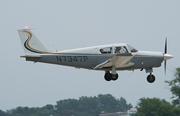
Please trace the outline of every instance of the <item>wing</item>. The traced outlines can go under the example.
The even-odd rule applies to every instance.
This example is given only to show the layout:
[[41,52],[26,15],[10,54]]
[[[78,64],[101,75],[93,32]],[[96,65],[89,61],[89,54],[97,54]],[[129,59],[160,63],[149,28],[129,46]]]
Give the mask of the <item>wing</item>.
[[102,68],[115,66],[115,68],[120,68],[129,67],[134,65],[135,64],[129,62],[134,58],[135,55],[133,55],[130,53],[125,53],[121,54],[118,54],[115,56],[111,58],[100,64],[99,64],[92,69],[101,69]]

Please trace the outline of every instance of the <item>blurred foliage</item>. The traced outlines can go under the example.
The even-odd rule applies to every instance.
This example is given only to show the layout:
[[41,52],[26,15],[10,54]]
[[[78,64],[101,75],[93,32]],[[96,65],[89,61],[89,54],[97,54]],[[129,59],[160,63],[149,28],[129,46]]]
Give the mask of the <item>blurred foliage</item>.
[[173,97],[172,95],[173,103],[173,104],[177,106],[180,105],[180,68],[178,67],[177,69],[176,67],[176,71],[174,75],[176,77],[174,79],[169,81],[164,81],[169,84],[170,88],[171,93],[172,91]]
[[0,110],[0,116],[7,116],[9,115],[4,112],[5,111]]
[[119,99],[117,99],[110,94],[104,94],[106,95],[100,94],[98,96],[90,97],[83,96],[78,99],[68,99],[57,101],[57,104],[54,106],[49,104],[45,106],[40,108],[18,107],[14,109],[8,110],[6,111],[8,112],[4,112],[0,110],[0,116],[74,116],[99,116],[99,115],[102,111],[109,112],[125,111],[130,109],[132,106],[131,104],[127,104],[126,100],[122,97]]
[[89,116],[93,116],[98,115],[102,112],[101,111],[109,112],[113,112],[129,110],[132,106],[131,104],[127,104],[126,100],[125,99],[121,97],[120,99],[116,99],[116,98],[109,94],[104,95],[100,94],[96,97],[88,97],[84,96],[79,98],[79,100],[72,99],[62,100],[58,101],[56,107],[58,112],[62,115],[69,114],[68,112],[71,111],[70,113],[75,115],[82,116],[80,115],[84,116],[85,113],[88,113],[85,115]]
[[141,98],[138,103],[136,107],[137,108],[137,112],[133,115],[136,116],[180,116],[180,107],[175,107],[177,106],[173,105],[165,100],[164,99],[154,98]]

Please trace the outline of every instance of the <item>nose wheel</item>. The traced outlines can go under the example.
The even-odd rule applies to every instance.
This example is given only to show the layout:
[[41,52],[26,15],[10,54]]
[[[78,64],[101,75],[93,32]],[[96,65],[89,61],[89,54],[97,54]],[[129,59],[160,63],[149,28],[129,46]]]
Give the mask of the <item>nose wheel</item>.
[[155,76],[150,73],[147,77],[147,81],[150,83],[153,83],[155,80]]
[[147,80],[149,83],[153,83],[155,80],[155,76],[152,74],[153,70],[152,68],[147,68],[146,71],[146,73],[151,73],[147,76]]
[[104,78],[106,81],[110,81],[113,80],[114,81],[118,79],[118,74],[116,73],[117,74],[112,74],[108,71],[107,71],[104,76]]

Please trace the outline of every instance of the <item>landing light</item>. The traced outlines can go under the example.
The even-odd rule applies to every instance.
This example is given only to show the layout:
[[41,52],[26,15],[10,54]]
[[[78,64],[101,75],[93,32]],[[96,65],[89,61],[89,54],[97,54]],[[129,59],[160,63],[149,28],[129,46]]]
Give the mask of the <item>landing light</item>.
[[27,25],[26,27],[25,25],[25,29],[28,29]]

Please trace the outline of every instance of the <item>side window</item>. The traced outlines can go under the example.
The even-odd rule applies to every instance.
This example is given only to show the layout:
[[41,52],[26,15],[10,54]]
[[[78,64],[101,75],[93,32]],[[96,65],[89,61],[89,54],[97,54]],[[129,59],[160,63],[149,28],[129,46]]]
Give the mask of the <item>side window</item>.
[[100,52],[103,54],[108,54],[112,53],[112,47],[106,47],[108,48],[104,48],[100,49]]
[[126,47],[124,46],[118,46],[116,47],[115,48],[115,53],[128,53],[128,51]]

